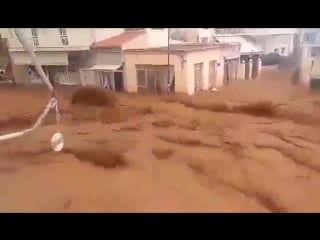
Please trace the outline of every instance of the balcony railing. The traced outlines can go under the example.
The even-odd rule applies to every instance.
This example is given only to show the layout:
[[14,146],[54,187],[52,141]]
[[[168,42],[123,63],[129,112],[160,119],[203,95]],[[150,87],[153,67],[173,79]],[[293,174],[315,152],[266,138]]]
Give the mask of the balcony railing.
[[320,33],[314,32],[308,32],[310,33],[305,33],[303,34],[302,43],[307,44],[320,44]]
[[39,46],[39,37],[37,36],[33,36],[33,45],[35,46]]
[[218,34],[239,34],[244,32],[243,29],[244,28],[215,28],[215,33]]

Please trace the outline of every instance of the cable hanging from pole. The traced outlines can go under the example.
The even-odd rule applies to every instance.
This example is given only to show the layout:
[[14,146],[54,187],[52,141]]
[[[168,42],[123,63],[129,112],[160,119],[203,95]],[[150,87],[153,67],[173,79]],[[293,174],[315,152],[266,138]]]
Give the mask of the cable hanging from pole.
[[52,94],[52,96],[48,103],[34,125],[30,128],[25,130],[4,135],[0,135],[0,141],[8,140],[19,137],[31,132],[41,126],[43,120],[47,115],[51,109],[54,109],[56,113],[57,132],[52,136],[51,140],[51,144],[54,151],[61,151],[64,145],[63,136],[59,129],[59,124],[60,116],[58,108],[58,103],[54,87],[53,86],[37,60],[32,42],[29,41],[24,33],[24,29],[13,29],[16,35],[24,50],[30,54],[31,60],[35,67],[37,72]]

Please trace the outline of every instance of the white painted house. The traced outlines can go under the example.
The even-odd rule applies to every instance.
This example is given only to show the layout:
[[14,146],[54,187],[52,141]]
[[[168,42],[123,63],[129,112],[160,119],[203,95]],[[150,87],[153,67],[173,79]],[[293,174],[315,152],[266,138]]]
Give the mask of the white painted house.
[[310,61],[316,56],[320,56],[320,29],[318,28],[304,28],[306,29],[301,29],[301,51],[302,63]]
[[156,48],[168,46],[168,43],[175,43],[179,42],[168,39],[168,28],[125,28],[121,33],[104,39],[100,41],[96,41],[91,47],[91,49],[87,59],[88,67],[82,69],[80,74],[81,78],[81,83],[84,85],[97,85],[103,87],[110,88],[116,91],[120,91],[124,90],[124,85],[122,72],[124,67],[124,58],[123,51],[130,49],[141,49]]
[[298,47],[299,43],[298,29],[296,28],[216,28],[214,37],[219,38],[225,38],[237,36],[241,36],[264,50],[264,54],[277,53],[282,56],[289,56],[294,54]]
[[[296,50],[298,43],[298,30],[295,28],[183,28],[179,29],[171,29],[171,38],[179,40],[183,40],[187,42],[197,42],[202,43],[209,42],[213,42],[217,40],[221,42],[233,42],[235,37],[240,37],[245,38],[247,42],[251,43],[251,45],[255,45],[256,48],[262,48],[265,54],[273,53],[275,52],[283,56],[289,56],[293,54]],[[248,45],[247,43],[244,44]]]
[[[162,47],[168,45],[168,28],[25,28],[23,30],[27,39],[34,47],[37,58],[41,64],[51,80],[64,84],[79,84],[81,79],[79,69],[95,69],[96,72],[100,67],[104,71],[114,71],[115,66],[121,66],[123,61],[121,51],[125,49],[139,48]],[[0,29],[0,33],[7,39],[8,45],[8,49],[12,65],[13,75],[17,83],[43,83],[35,70],[29,54],[25,52],[13,30],[14,29]],[[130,39],[125,38],[130,35],[135,36]],[[108,69],[108,65],[112,65],[112,69]],[[111,46],[113,42],[118,42],[113,46]]]
[[[79,67],[86,65],[85,61],[86,55],[90,49],[91,45],[98,41],[107,37],[110,37],[124,31],[123,28],[38,28],[26,28],[23,29],[26,40],[30,42],[33,46],[38,60],[43,67],[49,78],[54,80],[63,84],[77,84],[79,81]],[[33,64],[29,55],[23,48],[13,30],[14,29],[0,29],[7,41],[9,53],[12,65],[13,75],[17,83],[27,83],[31,82],[36,83],[42,83],[38,75],[34,69]]]

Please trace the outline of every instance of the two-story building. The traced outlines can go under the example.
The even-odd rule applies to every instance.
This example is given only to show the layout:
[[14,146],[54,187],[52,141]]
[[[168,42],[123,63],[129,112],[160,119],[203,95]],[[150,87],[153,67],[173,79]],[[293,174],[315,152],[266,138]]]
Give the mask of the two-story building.
[[[168,28],[24,28],[23,30],[26,41],[33,45],[36,56],[50,80],[64,84],[79,84],[81,80],[84,85],[88,82],[86,79],[93,79],[98,84],[105,82],[104,76],[109,76],[108,81],[116,75],[120,76],[122,71],[120,68],[123,62],[122,57],[122,50],[126,49],[135,48],[161,47],[168,45]],[[11,59],[13,76],[17,83],[43,83],[35,70],[29,54],[23,48],[15,34],[13,29],[0,29],[0,33],[6,38],[8,45],[9,58]],[[85,77],[88,73],[92,77]],[[80,69],[86,70],[88,71],[80,71]]]
[[301,58],[302,64],[307,64],[307,63],[312,61],[315,56],[320,56],[320,28],[303,28],[300,33],[301,35]]
[[295,28],[185,28],[181,29],[172,29],[171,34],[171,38],[179,40],[183,40],[190,43],[195,42],[201,43],[208,42],[213,42],[217,40],[221,42],[234,42],[234,38],[243,38],[242,42],[247,42],[252,45],[255,45],[256,48],[261,48],[265,54],[273,53],[277,53],[283,56],[289,56],[296,53],[294,52],[297,50],[298,42],[298,30]]
[[96,41],[91,47],[90,51],[87,57],[87,65],[91,67],[81,69],[81,83],[84,85],[96,85],[105,87],[117,91],[124,89],[123,75],[124,61],[124,51],[130,49],[144,49],[162,47],[168,46],[168,43],[178,43],[179,41],[170,40],[168,37],[168,28],[125,28],[122,32],[111,37],[108,37],[100,41]]
[[277,53],[282,56],[289,56],[294,55],[297,49],[299,43],[298,38],[298,30],[295,28],[215,28],[215,37],[218,39],[232,37],[236,36],[244,38],[248,41],[260,47],[264,50],[264,54]]
[[[106,29],[84,28],[26,28],[22,30],[27,41],[34,46],[34,50],[37,58],[50,79],[63,84],[75,84],[79,83],[79,68],[87,66],[86,57],[92,44],[108,36],[116,35],[124,30],[121,28]],[[35,70],[28,52],[25,51],[15,34],[13,29],[2,29],[1,31],[6,39],[8,44],[8,50],[12,65],[13,77],[17,83],[43,83]]]

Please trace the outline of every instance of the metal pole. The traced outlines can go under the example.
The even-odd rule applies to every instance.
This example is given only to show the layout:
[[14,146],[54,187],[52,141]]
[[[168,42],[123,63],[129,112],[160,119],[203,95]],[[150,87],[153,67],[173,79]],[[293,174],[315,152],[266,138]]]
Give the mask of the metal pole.
[[170,85],[171,87],[170,80],[170,30],[168,27],[167,45],[168,43],[167,50],[167,54],[168,70],[168,80],[167,78],[168,84],[168,93],[170,93]]

